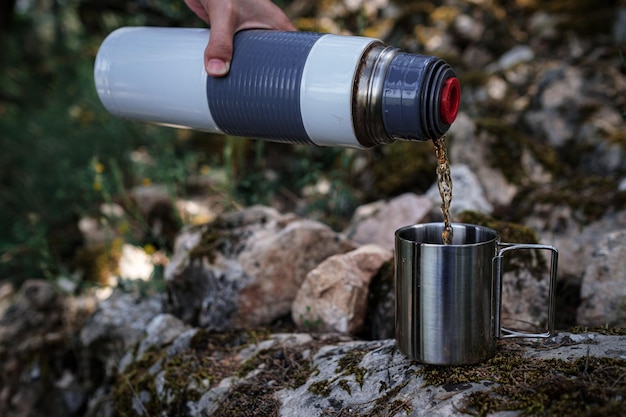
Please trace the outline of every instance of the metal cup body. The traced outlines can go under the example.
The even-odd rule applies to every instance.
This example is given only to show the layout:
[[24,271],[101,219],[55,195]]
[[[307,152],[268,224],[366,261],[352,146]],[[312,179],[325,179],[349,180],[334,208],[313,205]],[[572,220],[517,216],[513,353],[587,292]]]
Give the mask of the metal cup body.
[[443,223],[431,223],[404,227],[396,231],[395,239],[396,249],[396,319],[395,326],[397,346],[408,358],[425,363],[440,365],[457,365],[477,363],[495,355],[496,341],[493,316],[495,287],[492,270],[492,261],[497,251],[497,233],[492,229],[476,225],[453,224],[453,244],[444,245],[442,239]]

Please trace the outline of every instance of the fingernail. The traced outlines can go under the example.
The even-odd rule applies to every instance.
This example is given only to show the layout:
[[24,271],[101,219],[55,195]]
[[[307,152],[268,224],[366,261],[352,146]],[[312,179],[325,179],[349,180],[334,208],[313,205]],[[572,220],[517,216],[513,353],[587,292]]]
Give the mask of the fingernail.
[[226,75],[229,71],[229,63],[218,59],[211,59],[207,61],[206,66],[207,73],[212,76],[222,76]]

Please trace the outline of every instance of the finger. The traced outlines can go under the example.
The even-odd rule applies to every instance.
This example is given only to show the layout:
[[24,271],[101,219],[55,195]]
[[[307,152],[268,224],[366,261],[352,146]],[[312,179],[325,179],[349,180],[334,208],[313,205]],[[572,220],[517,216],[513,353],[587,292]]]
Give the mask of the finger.
[[184,0],[188,7],[201,19],[208,24],[210,21],[209,16],[201,2],[198,0]]
[[270,1],[263,1],[255,0],[249,1],[243,0],[243,3],[248,3],[242,8],[238,18],[239,23],[235,30],[249,29],[253,28],[260,29],[268,29],[290,31],[296,30],[291,21],[277,5]]
[[211,27],[209,41],[204,53],[204,61],[206,70],[209,75],[219,77],[226,75],[229,71],[232,58],[234,29],[226,25],[216,24]]

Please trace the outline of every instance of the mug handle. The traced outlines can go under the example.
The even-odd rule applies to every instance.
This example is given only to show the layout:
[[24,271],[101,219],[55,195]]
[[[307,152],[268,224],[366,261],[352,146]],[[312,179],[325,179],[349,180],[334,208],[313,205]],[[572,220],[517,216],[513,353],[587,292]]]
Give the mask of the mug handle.
[[[558,250],[551,245],[529,244],[498,243],[498,251],[492,262],[495,278],[495,292],[494,303],[495,307],[494,320],[494,329],[496,333],[496,337],[501,339],[510,338],[547,338],[554,334],[555,293],[558,258]],[[529,333],[512,330],[501,327],[502,289],[502,261],[504,253],[519,249],[527,249],[550,250],[551,254],[550,279],[549,286],[549,298],[547,331],[543,333]]]

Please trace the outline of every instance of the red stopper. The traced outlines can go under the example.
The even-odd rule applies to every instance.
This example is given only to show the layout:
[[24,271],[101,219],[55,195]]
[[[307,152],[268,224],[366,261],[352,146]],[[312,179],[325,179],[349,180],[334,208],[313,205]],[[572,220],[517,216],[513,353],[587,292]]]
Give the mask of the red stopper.
[[444,123],[451,124],[455,119],[457,115],[460,104],[460,84],[456,76],[445,80],[441,91],[440,112],[441,117]]

